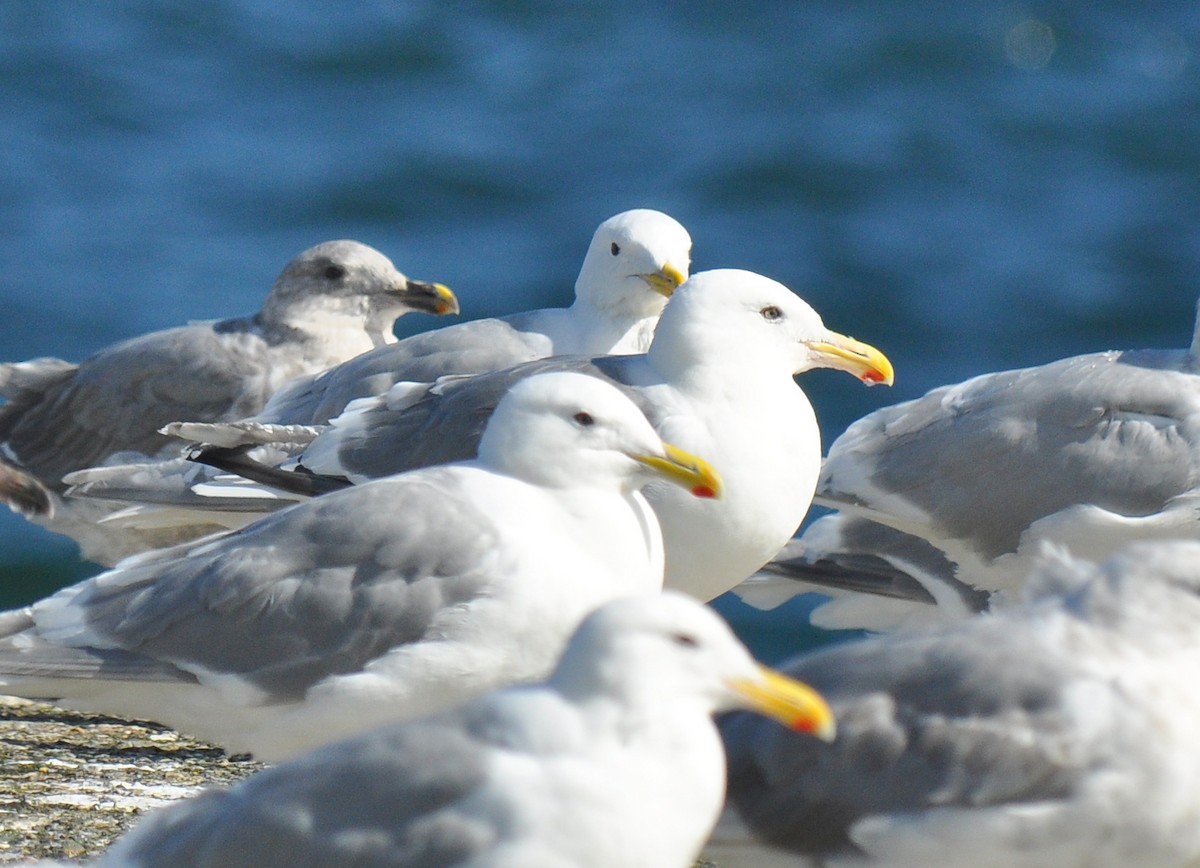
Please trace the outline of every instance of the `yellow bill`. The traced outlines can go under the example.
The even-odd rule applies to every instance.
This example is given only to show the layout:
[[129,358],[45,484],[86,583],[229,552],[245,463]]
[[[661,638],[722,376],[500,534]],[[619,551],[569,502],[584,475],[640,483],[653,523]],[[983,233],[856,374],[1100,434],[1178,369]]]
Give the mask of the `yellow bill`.
[[705,460],[670,444],[664,442],[666,457],[639,454],[632,456],[639,462],[654,469],[667,480],[686,488],[696,497],[709,498],[720,498],[723,487],[721,477],[713,466]]
[[821,360],[823,366],[845,371],[854,375],[868,385],[882,384],[890,386],[894,384],[894,369],[889,359],[878,349],[870,345],[835,332],[829,332],[824,340],[812,341],[806,344]]
[[639,276],[657,292],[664,296],[669,298],[679,286],[687,280],[687,274],[668,261],[659,271],[641,275]]
[[729,685],[746,700],[746,707],[777,720],[792,729],[810,734],[831,743],[836,737],[836,722],[832,711],[826,701],[817,691],[805,684],[767,667],[759,666],[760,679],[737,679]]

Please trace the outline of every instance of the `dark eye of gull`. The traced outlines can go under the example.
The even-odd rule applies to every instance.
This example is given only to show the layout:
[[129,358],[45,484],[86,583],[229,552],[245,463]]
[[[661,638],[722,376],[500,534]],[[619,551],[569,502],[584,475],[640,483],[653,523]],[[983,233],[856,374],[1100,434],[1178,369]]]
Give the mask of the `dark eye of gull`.
[[583,427],[587,427],[593,425],[595,420],[589,413],[583,412],[578,412],[573,417],[574,421]]
[[613,242],[610,249],[613,256],[617,256],[620,252],[620,246],[615,242]]
[[337,265],[328,265],[324,271],[324,277],[330,280],[338,280],[345,276],[346,270],[343,266]]
[[777,321],[783,318],[783,313],[780,308],[774,305],[769,305],[760,310],[760,314],[768,321]]
[[684,633],[677,633],[672,635],[672,641],[681,646],[686,647],[693,648],[698,646],[698,640],[692,635]]

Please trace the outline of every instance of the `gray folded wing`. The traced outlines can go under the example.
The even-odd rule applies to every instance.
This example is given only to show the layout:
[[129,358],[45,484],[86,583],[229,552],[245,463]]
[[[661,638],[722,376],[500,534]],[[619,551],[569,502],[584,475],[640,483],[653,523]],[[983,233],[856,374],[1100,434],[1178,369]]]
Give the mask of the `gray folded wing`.
[[817,688],[829,700],[838,721],[838,740],[831,745],[772,725],[754,715],[736,714],[721,722],[730,768],[729,798],[745,822],[762,838],[795,852],[818,856],[851,855],[857,851],[849,836],[854,823],[873,814],[898,816],[955,805],[977,808],[1008,803],[1028,803],[1063,798],[1081,783],[1093,758],[1080,747],[1070,747],[1077,736],[1066,707],[1073,675],[1056,656],[1037,653],[1039,638],[1009,622],[980,622],[948,642],[944,634],[904,634],[834,648],[796,661],[785,670]]
[[[335,445],[337,457],[332,472],[347,476],[375,478],[417,468],[474,458],[484,428],[499,401],[515,383],[540,373],[567,371],[583,373],[598,377],[620,387],[623,367],[634,357],[604,357],[554,356],[491,373],[439,383],[418,401],[394,410],[382,403],[360,413],[353,424],[324,434],[306,449],[306,454],[321,447],[322,438],[327,438]],[[636,390],[621,388],[645,411],[645,402]],[[312,468],[301,455],[300,466],[324,472],[325,467]]]
[[382,394],[398,382],[406,381],[424,383],[449,375],[470,375],[506,368],[549,355],[553,347],[549,339],[536,331],[533,313],[500,319],[478,320],[418,334],[372,350],[320,374],[295,381],[276,396],[262,414],[263,420],[284,424],[325,424],[342,412],[351,401]]
[[40,391],[26,391],[0,408],[0,438],[19,462],[47,484],[56,485],[65,473],[101,463],[115,452],[133,451],[152,456],[172,441],[157,432],[162,425],[180,418],[214,419],[238,412],[241,404],[251,413],[266,400],[268,358],[265,343],[235,321],[229,331],[217,332],[212,325],[194,325],[160,332],[117,344],[88,359],[76,369],[64,368],[57,377],[47,378]]
[[1074,357],[1035,368],[984,375],[960,385],[940,388],[919,399],[880,410],[854,424],[830,449],[817,494],[822,505],[848,509],[917,532],[936,543],[939,537],[955,537],[988,559],[1016,550],[1022,533],[1036,520],[1077,504],[1092,504],[1121,515],[1139,516],[1157,513],[1172,498],[1191,490],[1200,478],[1191,419],[1200,409],[1200,377],[1190,372],[1185,352],[1141,351]]
[[453,496],[454,482],[434,474],[418,483],[387,480],[329,496],[264,519],[247,529],[196,547],[182,558],[177,550],[146,558],[58,593],[33,609],[37,625],[0,646],[0,679],[12,665],[31,666],[42,662],[43,643],[85,649],[113,649],[171,664],[185,671],[236,675],[262,692],[264,702],[293,700],[328,675],[355,671],[391,647],[421,639],[440,611],[472,600],[487,585],[497,557],[491,519]]

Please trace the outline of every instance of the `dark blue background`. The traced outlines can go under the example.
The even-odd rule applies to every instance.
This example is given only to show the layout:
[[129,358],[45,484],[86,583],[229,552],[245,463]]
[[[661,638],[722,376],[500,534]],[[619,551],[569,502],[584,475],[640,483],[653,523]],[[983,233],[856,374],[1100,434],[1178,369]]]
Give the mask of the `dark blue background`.
[[[316,241],[349,236],[380,247],[409,275],[445,281],[458,292],[468,318],[566,302],[589,236],[600,219],[630,207],[659,207],[683,221],[695,239],[694,267],[749,267],[786,282],[822,312],[829,325],[883,347],[898,368],[895,390],[864,390],[843,375],[820,372],[804,377],[829,440],[865,411],[974,374],[1106,347],[1181,346],[1189,340],[1200,275],[1200,6],[1191,0],[1154,3],[847,2],[381,2],[334,5],[309,1],[42,3],[0,5],[0,226],[4,255],[0,283],[0,360],[56,354],[74,360],[120,338],[173,324],[254,310],[284,261]],[[68,546],[4,513],[0,519],[0,591],[11,604],[82,573]],[[402,332],[431,326],[414,315]]]

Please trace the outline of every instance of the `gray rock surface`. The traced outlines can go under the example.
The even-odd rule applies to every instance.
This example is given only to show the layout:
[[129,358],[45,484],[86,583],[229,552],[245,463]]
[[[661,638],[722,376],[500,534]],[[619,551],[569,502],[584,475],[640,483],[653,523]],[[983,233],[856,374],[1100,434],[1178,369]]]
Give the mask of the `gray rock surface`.
[[0,863],[21,863],[36,858],[82,860],[98,855],[145,812],[194,793],[206,785],[231,783],[263,767],[248,758],[229,757],[223,751],[155,724],[125,721],[100,715],[72,712],[9,697],[0,697]]

